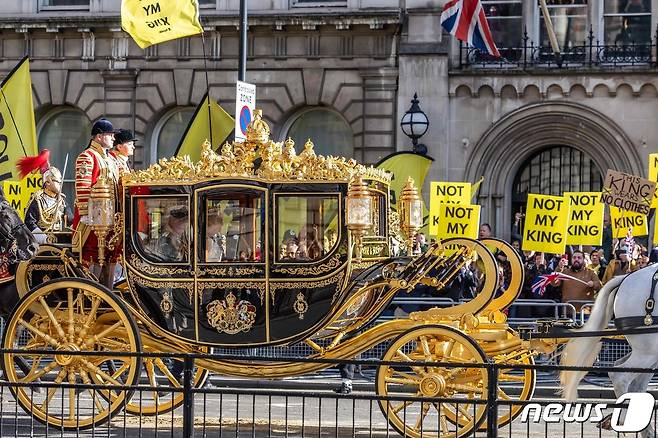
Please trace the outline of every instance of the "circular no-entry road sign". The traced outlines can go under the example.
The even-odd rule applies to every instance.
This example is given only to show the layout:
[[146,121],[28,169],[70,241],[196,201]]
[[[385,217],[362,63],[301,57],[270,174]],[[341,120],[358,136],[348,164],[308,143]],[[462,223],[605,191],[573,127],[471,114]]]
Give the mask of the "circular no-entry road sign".
[[248,125],[251,121],[251,112],[248,106],[244,105],[242,108],[239,115],[240,127],[241,130],[243,135],[246,135],[247,131],[247,127]]

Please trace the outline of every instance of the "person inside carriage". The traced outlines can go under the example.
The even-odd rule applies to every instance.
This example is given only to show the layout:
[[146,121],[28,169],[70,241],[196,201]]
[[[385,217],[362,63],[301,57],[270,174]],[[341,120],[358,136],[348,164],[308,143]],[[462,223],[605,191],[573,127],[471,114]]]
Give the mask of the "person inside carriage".
[[164,232],[157,241],[156,248],[157,255],[162,259],[168,262],[178,262],[187,260],[189,249],[188,210],[186,205],[181,205],[170,209]]

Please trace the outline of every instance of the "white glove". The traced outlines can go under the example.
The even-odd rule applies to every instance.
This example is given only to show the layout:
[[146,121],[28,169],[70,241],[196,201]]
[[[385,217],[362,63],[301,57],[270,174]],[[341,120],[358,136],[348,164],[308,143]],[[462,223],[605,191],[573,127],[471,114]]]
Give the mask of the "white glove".
[[90,220],[88,215],[83,215],[85,216],[81,216],[80,221],[82,223],[88,225],[90,224]]

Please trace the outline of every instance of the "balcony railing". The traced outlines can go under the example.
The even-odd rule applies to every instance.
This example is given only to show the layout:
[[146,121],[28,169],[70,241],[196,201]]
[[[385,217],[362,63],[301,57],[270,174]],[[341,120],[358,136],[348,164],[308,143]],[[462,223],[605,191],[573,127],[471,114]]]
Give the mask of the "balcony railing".
[[589,35],[582,45],[566,47],[561,47],[562,53],[557,57],[550,46],[537,45],[529,39],[526,31],[518,47],[499,48],[501,58],[495,58],[472,47],[460,43],[459,64],[460,69],[534,69],[572,69],[595,68],[623,68],[628,67],[657,68],[656,51],[658,36],[658,29],[652,40],[643,42],[630,42],[623,44],[601,44],[590,29]]

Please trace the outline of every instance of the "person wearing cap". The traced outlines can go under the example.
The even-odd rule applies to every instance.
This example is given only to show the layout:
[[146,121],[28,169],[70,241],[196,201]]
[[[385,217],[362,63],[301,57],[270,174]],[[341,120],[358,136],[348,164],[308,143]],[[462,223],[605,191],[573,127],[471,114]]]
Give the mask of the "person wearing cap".
[[129,160],[134,154],[134,144],[137,139],[134,137],[133,132],[129,130],[119,129],[115,135],[114,142],[114,150],[110,152],[116,159],[120,175],[131,172],[129,164]]
[[[73,246],[80,251],[80,258],[83,264],[87,265],[103,284],[112,287],[114,278],[113,274],[116,257],[113,252],[106,256],[109,260],[99,260],[98,247],[98,239],[89,225],[88,204],[92,188],[102,174],[108,179],[117,207],[119,203],[117,198],[118,192],[119,169],[115,158],[109,153],[114,144],[115,130],[111,122],[105,118],[101,118],[92,125],[90,145],[77,157],[75,165],[75,196],[76,194],[72,227],[74,231]],[[106,239],[106,246],[112,237],[110,232]]]
[[611,260],[606,269],[601,282],[604,284],[615,276],[625,275],[636,270],[637,268],[636,262],[631,257],[629,253],[629,248],[625,245],[621,245],[615,252],[615,258]]
[[164,262],[169,263],[186,261],[189,251],[188,210],[186,205],[175,206],[170,209],[168,218],[164,233],[159,238],[157,244],[157,250],[159,258]]

